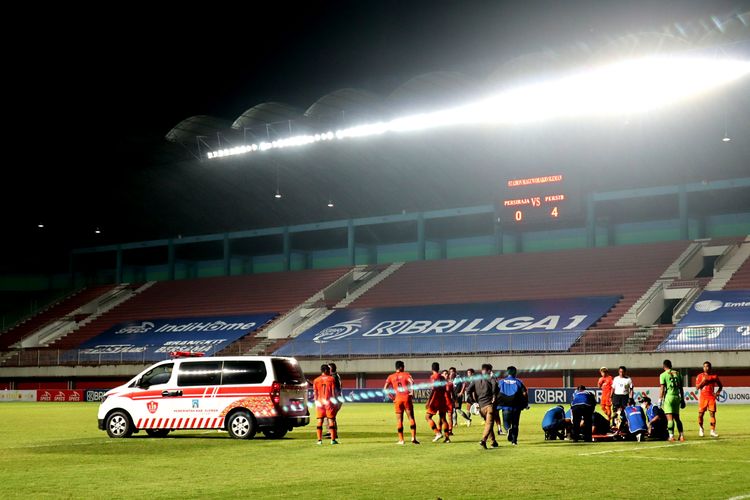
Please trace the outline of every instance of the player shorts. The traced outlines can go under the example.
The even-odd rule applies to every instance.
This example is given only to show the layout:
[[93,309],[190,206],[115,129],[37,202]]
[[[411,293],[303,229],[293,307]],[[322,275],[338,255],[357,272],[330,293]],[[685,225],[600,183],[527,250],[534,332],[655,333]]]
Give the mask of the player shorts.
[[402,414],[406,411],[410,412],[413,416],[414,412],[413,407],[413,402],[411,398],[407,400],[394,400],[394,408],[396,414]]
[[318,419],[327,418],[331,419],[335,418],[338,409],[335,405],[327,404],[328,405],[316,406],[316,414]]
[[698,412],[701,413],[705,412],[707,410],[711,412],[716,412],[717,408],[716,399],[714,398],[702,397],[702,395],[699,399],[699,407]]
[[629,396],[627,395],[620,395],[614,394],[612,397],[612,402],[613,408],[624,408],[628,406],[628,402]]
[[426,408],[426,413],[431,415],[435,415],[439,413],[446,413],[446,406],[444,401],[436,400],[438,401],[431,401],[427,403]]
[[602,408],[612,407],[612,401],[611,397],[605,398],[603,397],[600,404]]
[[662,408],[665,414],[679,415],[680,411],[680,400],[679,396],[668,396],[664,398],[664,399]]

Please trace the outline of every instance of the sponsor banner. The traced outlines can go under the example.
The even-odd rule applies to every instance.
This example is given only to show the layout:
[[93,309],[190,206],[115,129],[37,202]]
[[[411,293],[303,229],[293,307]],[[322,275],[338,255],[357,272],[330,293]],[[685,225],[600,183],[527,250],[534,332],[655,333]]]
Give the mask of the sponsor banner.
[[[343,389],[342,394],[346,402],[380,403],[393,401],[387,395],[383,393],[382,389]],[[416,403],[426,403],[430,393],[431,389],[414,389],[413,401]],[[311,402],[313,399],[313,393],[311,389],[308,395]]]
[[69,390],[49,389],[50,390],[40,389],[36,391],[36,401],[43,402],[85,402],[84,391],[82,390]]
[[703,291],[685,316],[673,330],[667,338],[656,350],[664,351],[732,350],[750,349],[750,290],[740,290],[736,291]]
[[[576,388],[529,388],[529,404],[558,405],[569,405]],[[376,403],[391,402],[390,398],[378,389],[344,389],[342,393],[347,402]],[[717,400],[721,404],[750,404],[750,387],[727,387],[722,392]],[[659,387],[647,387],[634,389],[634,397],[636,401],[642,396],[648,396],[655,405],[659,398]],[[414,393],[414,403],[425,403],[429,397],[430,389],[416,389]],[[685,398],[688,405],[698,403],[698,391],[690,388],[685,388]],[[601,390],[588,388],[596,394],[597,403],[601,403]],[[308,391],[308,400],[313,401],[312,389]]]
[[[575,388],[529,388],[529,402],[532,404],[548,404],[552,405],[561,404],[566,405],[571,402]],[[750,387],[726,387],[718,397],[717,402],[721,404],[750,404]],[[658,401],[660,392],[660,387],[642,387],[634,389],[634,398],[636,401],[642,396],[646,396],[650,398],[655,405]],[[694,388],[684,387],[685,400],[688,405],[694,404],[697,405],[699,398],[698,390]],[[597,395],[597,402],[601,403],[601,390],[588,388]]]
[[[750,404],[750,387],[725,387],[718,397],[717,402],[721,404]],[[660,387],[649,387],[647,388],[637,388],[634,390],[636,399],[643,394],[651,398],[652,401],[655,405],[659,398],[660,391]],[[693,387],[684,387],[685,402],[689,405],[693,404],[697,405],[699,401],[699,391]]]
[[0,402],[33,402],[37,401],[37,390],[2,390],[0,393]]
[[108,359],[119,360],[137,360],[152,361],[165,359],[171,351],[190,351],[211,354],[217,352],[238,339],[256,330],[277,316],[277,312],[237,316],[145,320],[132,323],[122,323],[85,342],[79,346],[80,351],[71,355],[78,355],[83,360],[94,357],[103,361]]
[[361,309],[339,309],[327,318],[280,348],[274,354],[293,356],[297,355],[394,354],[412,353],[419,354],[473,352],[522,351],[567,351],[583,332],[607,312],[620,298],[609,296],[551,300],[539,300]]
[[104,395],[110,390],[108,389],[88,389],[84,391],[85,393],[85,402],[100,402],[104,399]]

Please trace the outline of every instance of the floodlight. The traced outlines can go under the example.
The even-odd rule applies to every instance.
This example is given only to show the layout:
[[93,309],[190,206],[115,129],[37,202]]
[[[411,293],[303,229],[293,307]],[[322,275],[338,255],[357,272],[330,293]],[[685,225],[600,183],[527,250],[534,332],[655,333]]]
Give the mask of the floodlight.
[[[448,126],[492,124],[499,125],[515,125],[559,119],[574,119],[594,117],[616,117],[660,109],[702,94],[750,74],[750,61],[687,57],[680,54],[629,60],[581,71],[549,81],[508,90],[467,105],[397,118],[390,121],[366,124],[318,134],[293,136],[251,146],[249,151],[275,149],[303,145],[326,140],[373,136],[387,133],[416,131]],[[206,157],[213,158],[245,153],[248,147],[210,151]],[[724,143],[731,140],[725,132]]]

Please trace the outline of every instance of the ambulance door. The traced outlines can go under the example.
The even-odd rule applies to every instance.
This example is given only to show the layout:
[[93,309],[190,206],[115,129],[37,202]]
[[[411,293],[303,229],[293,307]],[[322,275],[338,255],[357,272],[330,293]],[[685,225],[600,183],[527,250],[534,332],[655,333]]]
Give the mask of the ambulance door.
[[136,429],[150,429],[163,428],[162,424],[168,417],[170,410],[164,403],[165,395],[175,390],[175,362],[170,362],[157,365],[145,372],[136,382],[136,387],[141,390],[130,395],[132,401],[131,414]]
[[180,393],[180,397],[168,398],[170,407],[176,419],[170,428],[175,429],[199,429],[218,428],[220,419],[221,403],[216,396],[221,381],[222,367],[223,361],[207,360],[205,361],[182,361],[177,376],[177,388]]

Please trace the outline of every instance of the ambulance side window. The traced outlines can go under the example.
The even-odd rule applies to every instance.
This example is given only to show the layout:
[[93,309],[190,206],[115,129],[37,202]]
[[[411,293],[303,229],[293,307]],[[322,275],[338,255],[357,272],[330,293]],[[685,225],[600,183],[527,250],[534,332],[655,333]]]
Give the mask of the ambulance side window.
[[222,385],[231,385],[260,384],[265,380],[267,373],[265,362],[261,361],[225,361],[223,370]]
[[185,362],[181,363],[177,379],[178,385],[182,387],[187,386],[196,386],[219,385],[221,374],[221,367],[222,363],[219,361],[207,361],[205,362]]
[[174,365],[171,363],[158,365],[145,373],[138,382],[138,387],[149,387],[154,385],[165,384],[170,380]]

